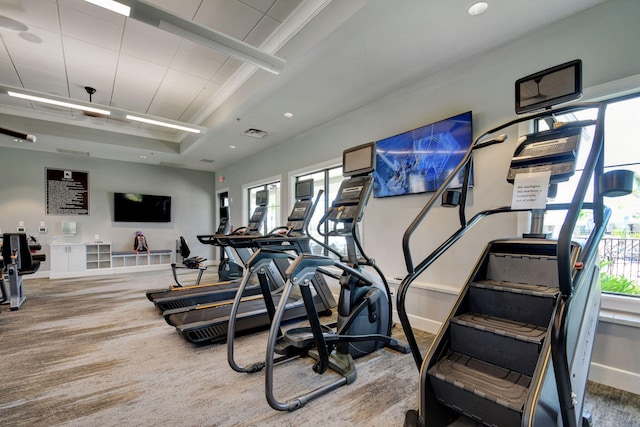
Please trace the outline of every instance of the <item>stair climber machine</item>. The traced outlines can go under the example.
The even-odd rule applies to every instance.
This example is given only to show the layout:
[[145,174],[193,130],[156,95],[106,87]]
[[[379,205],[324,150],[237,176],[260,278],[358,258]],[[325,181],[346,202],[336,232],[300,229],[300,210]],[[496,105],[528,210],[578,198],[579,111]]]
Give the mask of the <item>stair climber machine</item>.
[[[354,382],[357,375],[354,359],[371,353],[385,346],[408,354],[409,349],[391,337],[392,320],[390,291],[383,274],[371,259],[366,256],[359,240],[358,227],[371,192],[373,179],[370,174],[374,168],[374,144],[370,143],[346,150],[343,154],[343,173],[347,178],[342,183],[335,200],[318,224],[318,232],[323,236],[344,238],[346,243],[346,255],[319,241],[315,241],[337,256],[339,260],[330,257],[305,254],[298,256],[287,271],[287,281],[270,329],[266,353],[266,398],[271,407],[277,410],[293,411],[303,406],[309,401],[344,385]],[[300,396],[284,402],[279,401],[274,394],[274,365],[287,359],[306,355],[316,358],[312,369],[318,374],[323,374],[330,368],[341,376],[337,380]],[[333,327],[321,325],[311,300],[313,281],[319,271],[323,271],[331,266],[341,272],[339,278],[340,288],[337,323]],[[310,327],[291,328],[283,334],[281,328],[287,299],[294,288],[298,288],[307,308]],[[236,368],[229,357],[231,367]]]
[[[153,290],[146,293],[148,299],[154,303],[163,314],[185,311],[200,304],[209,304],[233,299],[239,286],[239,279],[233,280],[223,280],[217,283],[200,285],[199,282],[191,286],[173,286],[167,289]],[[223,216],[215,235],[197,235],[198,240],[203,243],[220,246],[233,258],[230,254],[234,251],[243,264],[248,260],[252,253],[250,248],[234,248],[220,241],[229,234],[230,228],[228,222]],[[267,211],[267,190],[256,193],[256,207],[250,219],[249,224],[234,231],[233,235],[254,236],[260,236],[259,229],[266,219]],[[250,288],[247,293],[255,295],[261,293],[258,285]],[[279,279],[277,274],[274,280],[278,279],[280,283],[272,285],[276,287],[284,285],[284,279]],[[177,278],[174,270],[174,278]]]
[[[217,236],[220,245],[228,245],[239,248],[250,248],[254,252],[245,265],[244,274],[235,296],[242,301],[242,306],[236,311],[234,333],[240,335],[268,328],[271,322],[275,304],[279,303],[284,285],[285,273],[291,262],[298,254],[310,252],[309,238],[303,233],[316,205],[310,201],[313,196],[313,180],[298,182],[296,189],[296,202],[285,226],[276,228],[266,235],[237,235]],[[172,310],[164,313],[165,320],[171,325],[187,340],[193,343],[219,343],[227,340],[229,318],[234,302],[233,298],[209,304],[201,304],[182,311]],[[316,291],[312,303],[317,313],[329,315],[336,304],[323,276],[318,275],[313,281]],[[299,295],[287,296],[285,319],[291,320],[306,316],[307,312]],[[258,285],[253,287],[251,280],[255,274],[258,279]]]
[[[403,235],[403,248],[408,274],[398,288],[397,310],[420,374],[418,411],[408,411],[405,420],[407,426],[485,425],[506,426],[589,426],[591,417],[583,412],[583,402],[600,304],[599,268],[597,261],[598,245],[610,216],[610,209],[603,205],[603,196],[621,195],[631,191],[629,180],[619,179],[629,171],[603,172],[603,157],[605,104],[575,104],[519,118],[489,131],[475,140],[458,166],[431,198]],[[487,216],[519,211],[531,212],[531,229],[521,238],[508,238],[491,241],[486,247],[424,359],[417,345],[405,306],[406,295],[411,283],[477,223]],[[467,221],[465,212],[471,163],[474,152],[506,141],[506,135],[491,137],[522,122],[547,119],[553,121],[558,115],[571,116],[581,112],[597,118],[556,124],[555,128],[520,137],[507,174],[507,181],[514,184],[513,205],[480,211]],[[416,266],[413,262],[410,247],[411,236],[441,195],[443,200],[458,200],[460,228]],[[553,196],[559,185],[569,180],[576,169],[579,145],[588,152],[577,187],[570,203],[551,203],[544,198],[548,194]],[[582,245],[571,239],[581,210],[591,210],[596,224]],[[542,208],[518,204],[518,194],[529,189],[536,171],[547,176],[533,185],[542,190]],[[543,233],[544,213],[552,210],[567,212],[557,240]],[[464,168],[463,189],[454,197],[450,196],[449,183]],[[585,200],[590,181],[594,182],[593,201]]]

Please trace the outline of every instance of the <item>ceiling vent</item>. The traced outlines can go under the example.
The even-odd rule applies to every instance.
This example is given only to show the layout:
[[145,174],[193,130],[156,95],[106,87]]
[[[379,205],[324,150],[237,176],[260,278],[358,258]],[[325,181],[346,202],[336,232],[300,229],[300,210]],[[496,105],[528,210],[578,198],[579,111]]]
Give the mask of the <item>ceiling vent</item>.
[[58,148],[56,150],[58,153],[74,155],[78,156],[89,157],[91,153],[84,151],[72,150],[68,149]]
[[212,159],[202,159],[199,161],[203,162],[208,163],[214,163],[214,160]]
[[241,133],[241,135],[245,136],[259,139],[263,138],[268,135],[268,133],[264,131],[257,129],[254,128],[250,128]]

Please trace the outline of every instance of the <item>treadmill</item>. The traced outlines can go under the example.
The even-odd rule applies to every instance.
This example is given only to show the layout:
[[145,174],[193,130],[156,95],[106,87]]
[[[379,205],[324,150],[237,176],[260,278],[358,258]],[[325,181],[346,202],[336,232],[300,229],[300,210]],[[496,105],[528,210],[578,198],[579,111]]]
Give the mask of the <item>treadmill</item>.
[[[286,226],[277,228],[264,237],[230,235],[218,238],[221,244],[229,244],[233,246],[250,246],[257,249],[246,265],[243,281],[249,281],[254,274],[258,274],[262,295],[247,296],[245,291],[238,313],[236,324],[236,336],[268,328],[283,288],[270,289],[264,275],[269,265],[281,267],[284,263],[288,264],[299,253],[310,253],[309,238],[305,232],[310,218],[316,205],[311,200],[313,193],[313,180],[296,182],[296,193],[297,201],[290,215]],[[175,326],[177,331],[188,341],[194,343],[220,343],[226,341],[229,316],[233,305],[233,299],[216,303],[200,305],[183,312],[166,312],[164,316],[167,323]],[[313,300],[317,313],[329,315],[336,304],[332,294],[322,274],[317,273],[312,281],[315,292]],[[307,313],[301,295],[290,296],[284,316],[285,321],[305,317]],[[278,274],[283,274],[280,278],[284,280],[286,269],[277,268]],[[271,297],[265,299],[264,294]]]
[[[231,281],[223,281],[212,284],[185,286],[172,286],[168,289],[154,290],[146,293],[148,299],[153,302],[160,311],[177,310],[184,309],[198,305],[231,299],[235,297],[240,279]],[[251,216],[249,224],[234,231],[232,235],[253,236],[260,236],[259,229],[266,219],[267,209],[267,190],[256,193],[256,208]],[[212,244],[225,247],[225,251],[233,247],[219,240],[227,236],[228,226],[228,221],[221,221],[216,234],[204,236],[197,236],[199,241],[205,244]],[[244,265],[252,254],[250,247],[233,248]],[[248,295],[254,295],[260,293],[260,287],[253,286],[248,288]],[[278,275],[274,274],[272,280],[277,280]],[[272,287],[278,287],[276,282]],[[282,279],[280,286],[285,283]]]

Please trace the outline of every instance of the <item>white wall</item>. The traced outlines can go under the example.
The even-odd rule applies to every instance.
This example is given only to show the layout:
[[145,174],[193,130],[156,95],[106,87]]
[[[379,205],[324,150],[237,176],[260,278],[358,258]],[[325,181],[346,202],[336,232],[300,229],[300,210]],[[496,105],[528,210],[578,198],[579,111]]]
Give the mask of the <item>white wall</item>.
[[[144,233],[152,249],[175,249],[175,240],[181,235],[187,237],[193,253],[213,260],[213,247],[200,245],[195,236],[214,232],[216,227],[214,187],[214,174],[210,173],[98,159],[7,148],[0,148],[0,227],[3,232],[15,232],[19,221],[24,221],[27,233],[36,237],[49,255],[48,246],[51,242],[93,242],[97,233],[103,242],[112,242],[112,250],[132,250],[135,231],[140,230]],[[45,215],[45,168],[66,169],[89,172],[89,215]],[[129,192],[172,196],[172,221],[168,223],[113,223],[113,192]],[[79,233],[73,237],[62,237],[61,232],[61,221],[76,221]],[[43,235],[37,231],[42,220],[48,229]],[[47,262],[40,267],[42,271],[50,270]]]
[[[242,199],[242,184],[278,175],[285,177],[289,171],[304,168],[338,158],[344,148],[379,139],[469,110],[473,111],[474,131],[476,135],[514,118],[514,83],[516,79],[545,68],[578,58],[583,60],[583,83],[586,88],[636,75],[640,72],[640,4],[635,0],[611,0],[584,12],[544,28],[517,41],[503,46],[486,55],[470,58],[466,61],[411,85],[296,137],[243,162],[218,172],[225,177],[225,185],[231,189],[233,218],[234,223],[243,223],[242,212],[233,205]],[[483,224],[419,280],[420,284],[411,290],[409,311],[417,328],[434,331],[444,318],[485,244],[489,239],[516,235],[516,217],[502,217]],[[406,275],[400,241],[405,229],[430,195],[415,195],[371,200],[365,216],[363,231],[365,250],[375,259],[389,279]],[[475,183],[470,214],[486,208],[511,204],[511,187],[505,180],[509,160],[515,147],[516,136],[511,134],[510,143],[483,150],[475,157]],[[412,246],[417,262],[457,227],[455,212],[437,207],[416,234]],[[616,361],[610,357],[596,361],[605,365],[615,365]],[[289,207],[283,205],[283,218]],[[288,194],[283,194],[282,200],[288,200]]]

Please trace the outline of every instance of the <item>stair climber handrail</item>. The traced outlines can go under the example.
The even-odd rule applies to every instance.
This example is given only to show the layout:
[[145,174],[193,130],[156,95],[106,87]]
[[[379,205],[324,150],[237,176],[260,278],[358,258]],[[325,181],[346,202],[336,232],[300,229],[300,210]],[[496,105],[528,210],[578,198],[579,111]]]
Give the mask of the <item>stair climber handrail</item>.
[[551,335],[552,339],[551,350],[563,425],[567,427],[575,427],[577,423],[571,385],[569,363],[567,359],[567,317],[572,300],[574,284],[572,278],[572,266],[570,260],[570,252],[571,238],[592,177],[594,181],[593,197],[595,228],[590,234],[588,253],[583,256],[585,260],[597,255],[597,249],[596,240],[590,237],[597,235],[601,236],[606,225],[603,200],[603,196],[600,194],[598,181],[604,170],[604,124],[606,103],[599,104],[596,128],[591,148],[581,176],[559,235],[557,249],[559,287],[562,295],[560,304],[553,322]]
[[[450,247],[456,242],[472,227],[484,217],[498,213],[524,211],[530,210],[513,210],[509,207],[502,207],[488,210],[477,213],[471,220],[467,221],[465,212],[470,172],[469,166],[472,160],[474,151],[504,142],[507,136],[502,135],[489,139],[484,139],[490,136],[510,127],[523,122],[535,120],[539,118],[590,109],[598,109],[598,118],[595,123],[599,135],[594,135],[593,147],[601,147],[602,143],[596,144],[596,136],[602,138],[602,125],[604,118],[604,103],[581,103],[556,109],[552,111],[545,111],[512,120],[488,131],[477,137],[468,149],[463,158],[443,183],[434,193],[408,227],[403,236],[402,247],[407,273],[398,288],[396,300],[397,313],[402,325],[418,369],[420,369],[423,359],[417,344],[406,309],[406,295],[411,284],[420,275]],[[460,228],[415,267],[411,252],[410,243],[412,236],[455,177],[464,168],[464,177],[459,206]],[[560,270],[563,278],[570,277],[571,271],[569,250],[571,242],[571,235],[582,205],[586,188],[581,188],[580,192],[575,195],[569,214],[574,218],[569,221],[571,225],[565,224],[559,238],[565,240],[562,244],[562,251],[563,255],[558,258],[566,265]],[[595,167],[591,154],[589,158],[579,185],[588,187],[590,177]],[[596,202],[594,217],[598,224],[602,224],[602,215],[598,210],[602,203],[602,196]],[[576,201],[579,194],[582,194],[580,204]],[[566,284],[560,288],[563,295],[566,288]],[[585,173],[589,178],[584,178]]]

